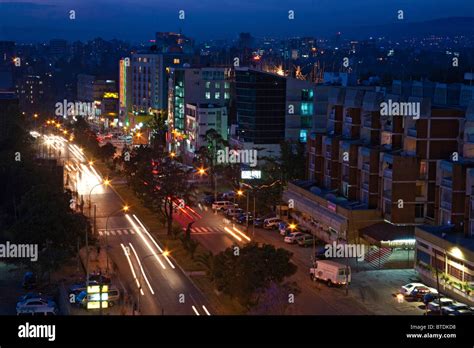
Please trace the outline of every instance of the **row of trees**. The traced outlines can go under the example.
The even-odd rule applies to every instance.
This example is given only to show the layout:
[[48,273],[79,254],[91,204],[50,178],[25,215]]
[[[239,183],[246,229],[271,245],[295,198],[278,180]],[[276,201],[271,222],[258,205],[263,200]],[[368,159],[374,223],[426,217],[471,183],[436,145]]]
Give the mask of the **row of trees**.
[[[19,114],[13,114],[9,117],[17,121],[0,147],[0,181],[5,184],[0,185],[0,243],[8,242],[19,244],[37,244],[39,253],[37,262],[32,262],[28,259],[7,259],[6,261],[14,263],[21,263],[42,275],[56,270],[62,263],[75,255],[78,247],[82,246],[85,242],[86,233],[91,233],[87,219],[81,214],[76,213],[70,208],[71,192],[63,190],[59,176],[51,174],[55,171],[54,165],[35,158],[35,145],[32,137],[27,133],[31,124]],[[39,137],[36,142],[43,141]]]

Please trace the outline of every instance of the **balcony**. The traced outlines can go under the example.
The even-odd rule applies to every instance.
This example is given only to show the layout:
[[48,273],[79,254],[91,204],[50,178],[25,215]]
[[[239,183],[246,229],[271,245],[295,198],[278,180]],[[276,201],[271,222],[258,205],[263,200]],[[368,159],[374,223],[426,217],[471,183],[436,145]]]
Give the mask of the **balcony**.
[[385,169],[383,172],[384,177],[388,178],[392,178],[393,173],[392,169]]
[[335,120],[335,112],[331,112],[328,117],[329,120]]
[[368,163],[363,163],[362,165],[362,169],[363,171],[367,171],[367,173],[370,169],[370,164]]
[[445,201],[441,201],[441,208],[451,211],[452,209],[452,203],[450,202]]
[[363,126],[367,128],[372,128],[372,121],[370,120],[364,120],[363,122]]
[[417,137],[417,132],[416,128],[409,128],[407,132],[407,135],[411,137]]
[[331,151],[326,151],[326,156],[325,157],[329,159],[332,159],[332,156]]
[[383,195],[384,199],[385,198],[391,199],[392,197],[392,190],[384,190]]
[[345,123],[350,124],[354,123],[353,122],[353,121],[352,117],[348,116],[346,116],[345,119]]
[[368,192],[369,188],[369,183],[367,182],[363,182],[362,185],[362,189],[367,190]]
[[441,180],[441,186],[451,188],[452,186],[452,178],[450,177],[446,177]]

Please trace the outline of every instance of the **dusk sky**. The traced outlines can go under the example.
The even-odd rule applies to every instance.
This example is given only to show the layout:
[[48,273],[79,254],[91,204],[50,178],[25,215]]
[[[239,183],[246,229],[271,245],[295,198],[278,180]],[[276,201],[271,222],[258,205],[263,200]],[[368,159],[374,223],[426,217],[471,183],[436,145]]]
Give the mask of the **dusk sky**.
[[[352,26],[359,26],[391,23],[396,21],[397,10],[404,9],[406,21],[415,22],[438,18],[456,16],[474,16],[474,0],[293,0],[289,1],[275,0],[82,0],[60,0],[10,1],[0,0],[0,39],[8,39],[20,41],[37,41],[55,38],[78,39],[89,39],[99,36],[109,39],[113,38],[136,41],[152,39],[156,31],[181,31],[199,41],[206,39],[234,38],[242,31],[250,32],[255,36],[265,36],[286,37],[296,35],[311,35],[326,34]],[[294,10],[296,19],[292,21],[288,20],[288,10]],[[178,20],[178,13],[181,9],[185,11],[186,20]],[[69,20],[69,10],[76,10],[76,20]]]

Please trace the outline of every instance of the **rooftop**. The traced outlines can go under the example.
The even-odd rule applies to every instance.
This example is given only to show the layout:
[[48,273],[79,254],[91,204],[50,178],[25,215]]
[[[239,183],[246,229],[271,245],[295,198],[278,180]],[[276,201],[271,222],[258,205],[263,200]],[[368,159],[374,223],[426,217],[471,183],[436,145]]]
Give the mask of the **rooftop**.
[[324,188],[320,188],[314,181],[296,180],[291,183],[313,194],[329,201],[343,208],[350,210],[365,210],[369,209],[367,204],[363,203],[359,201],[350,201],[345,197],[339,195],[338,190],[329,190]]
[[461,246],[464,248],[474,252],[474,238],[465,237],[464,233],[454,230],[454,227],[449,225],[439,226],[424,225],[422,226],[418,226],[419,229],[441,239],[443,239],[453,244]]

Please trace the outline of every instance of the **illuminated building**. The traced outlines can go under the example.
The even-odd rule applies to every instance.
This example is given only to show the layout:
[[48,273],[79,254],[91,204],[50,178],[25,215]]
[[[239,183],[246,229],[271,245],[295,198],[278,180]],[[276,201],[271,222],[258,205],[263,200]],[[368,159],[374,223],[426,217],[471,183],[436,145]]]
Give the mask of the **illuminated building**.
[[132,84],[131,67],[130,60],[121,59],[119,63],[119,120],[125,125],[129,125],[129,114],[132,109],[132,95],[131,97]]

